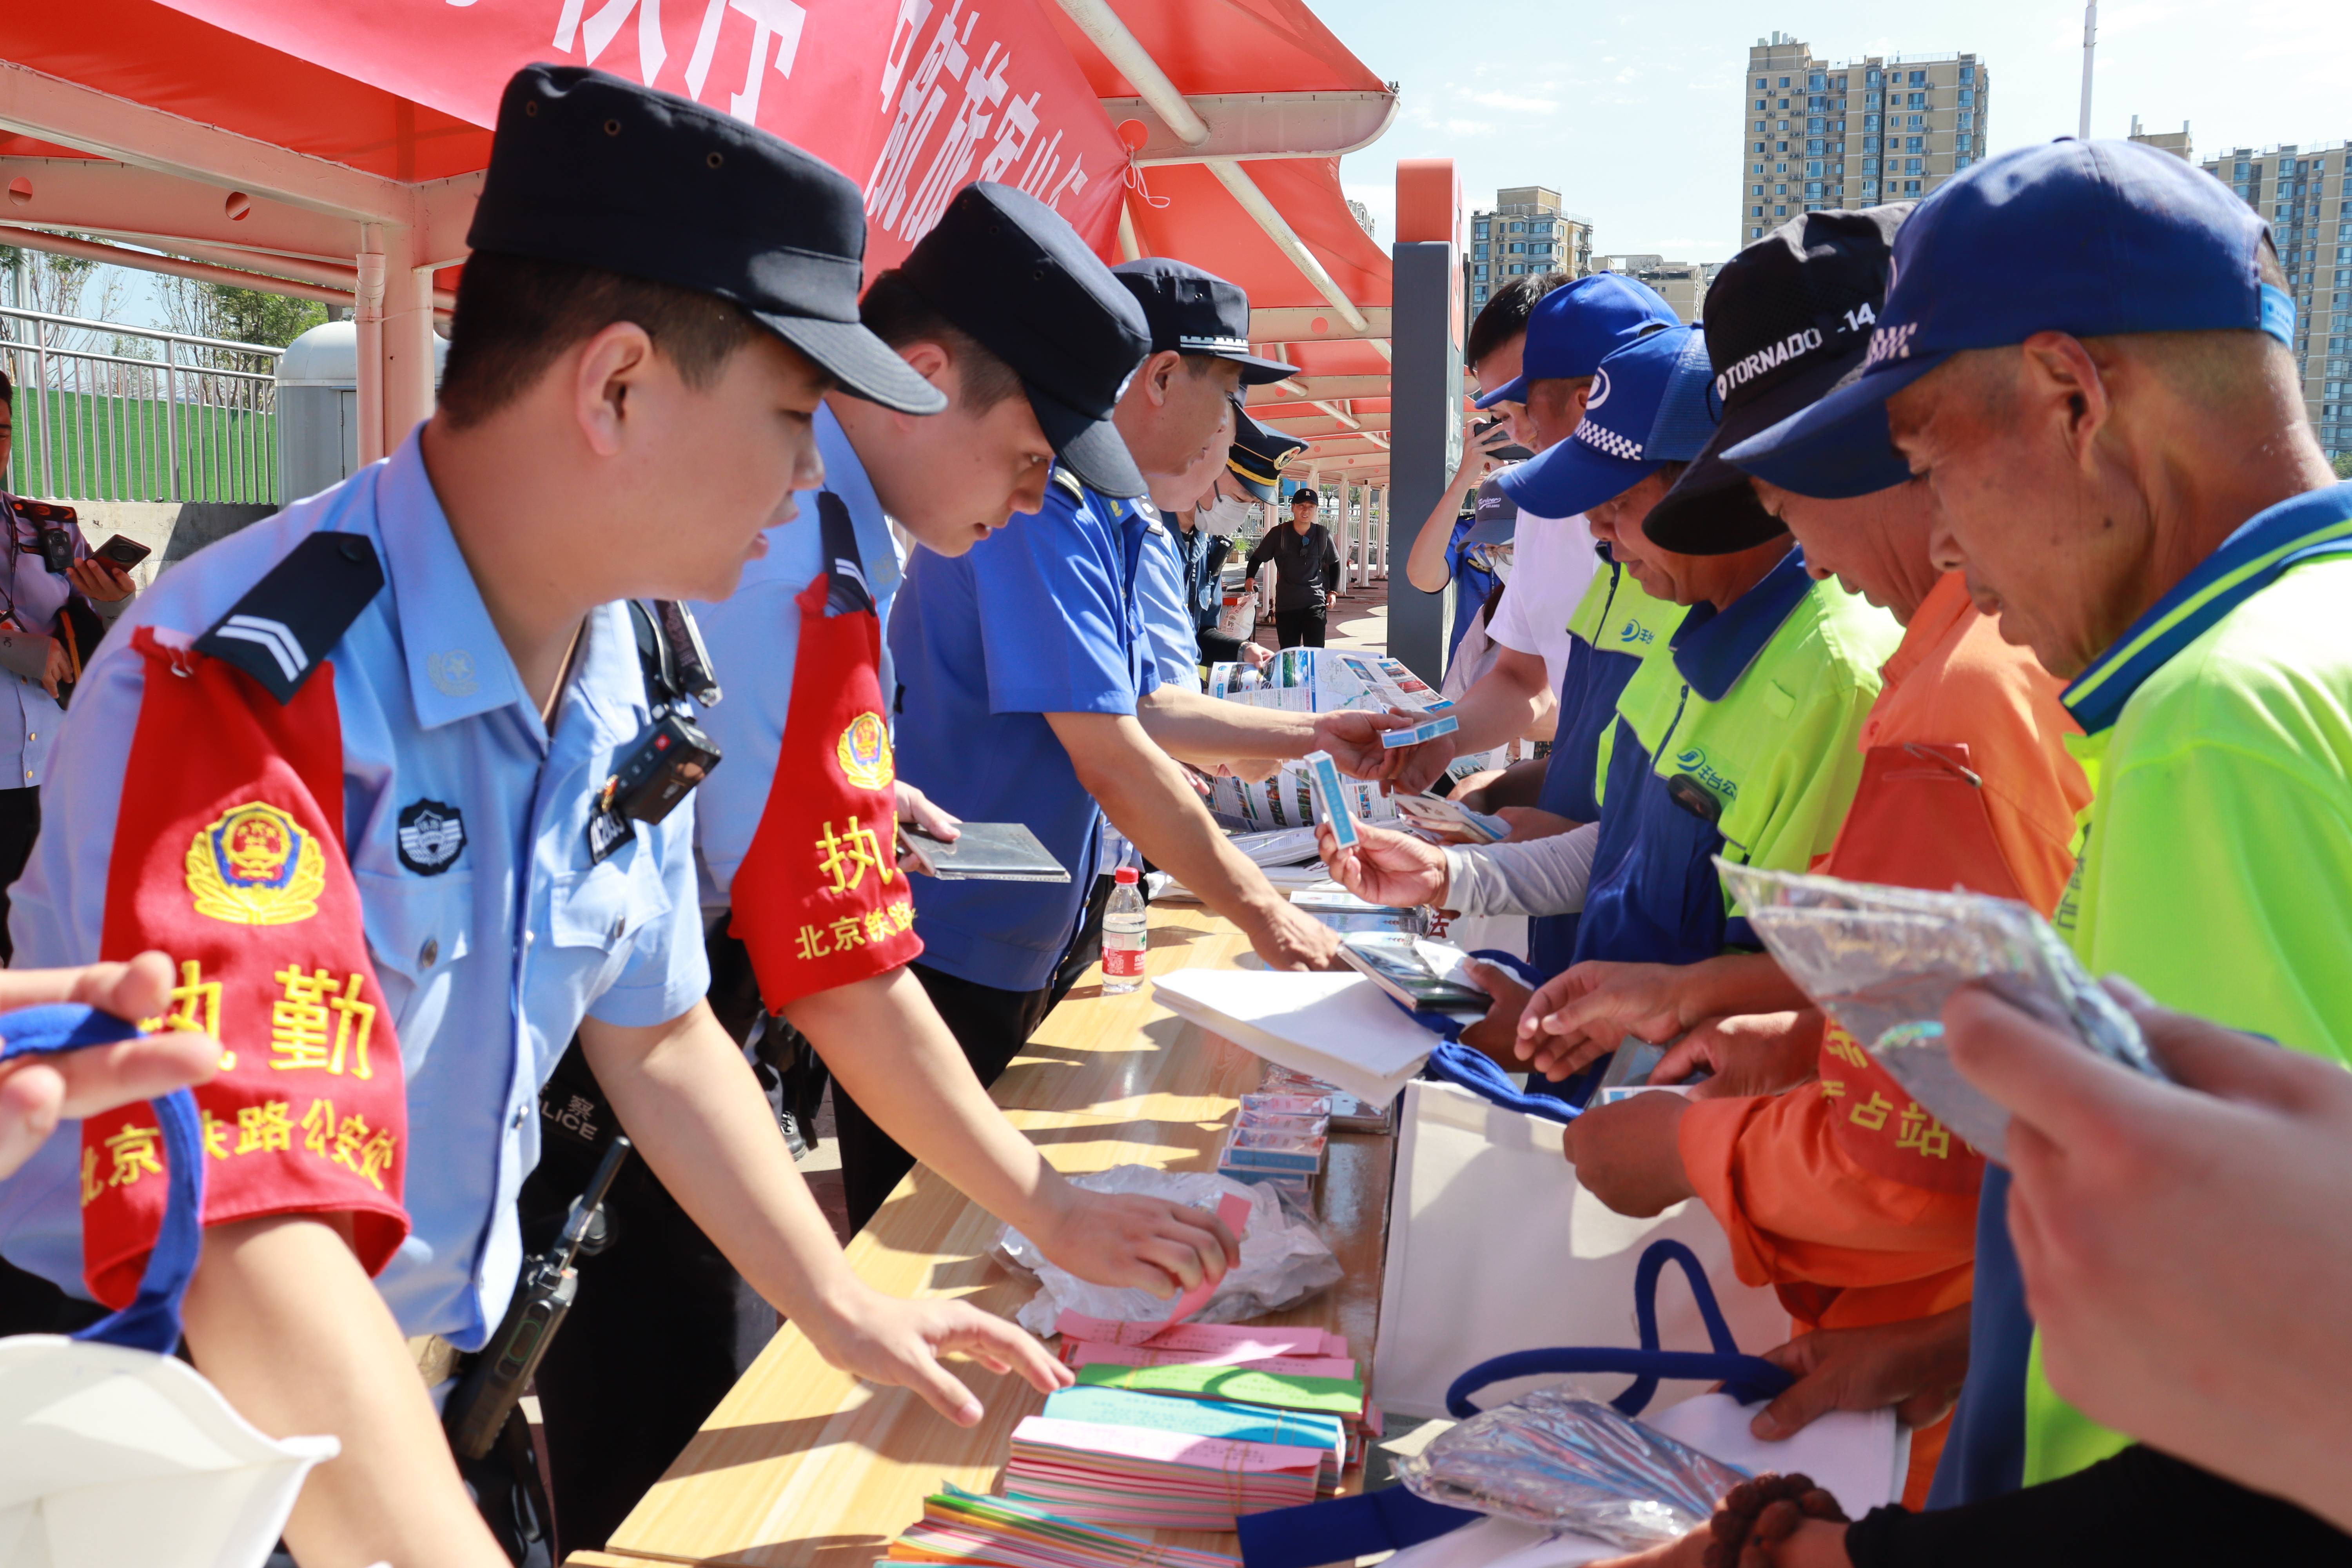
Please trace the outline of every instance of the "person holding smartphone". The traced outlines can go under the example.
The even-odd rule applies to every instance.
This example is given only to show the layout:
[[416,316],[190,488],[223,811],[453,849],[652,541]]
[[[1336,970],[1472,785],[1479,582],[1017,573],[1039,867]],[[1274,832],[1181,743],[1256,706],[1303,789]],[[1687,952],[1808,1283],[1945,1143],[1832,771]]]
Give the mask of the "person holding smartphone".
[[[25,503],[0,487],[0,515],[7,525],[9,548],[0,564],[0,963],[14,956],[5,930],[6,889],[20,875],[39,833],[38,785],[73,682],[100,636],[131,604],[137,588],[124,567],[92,552],[68,509]],[[13,384],[0,372],[0,474],[7,468],[13,431]]]

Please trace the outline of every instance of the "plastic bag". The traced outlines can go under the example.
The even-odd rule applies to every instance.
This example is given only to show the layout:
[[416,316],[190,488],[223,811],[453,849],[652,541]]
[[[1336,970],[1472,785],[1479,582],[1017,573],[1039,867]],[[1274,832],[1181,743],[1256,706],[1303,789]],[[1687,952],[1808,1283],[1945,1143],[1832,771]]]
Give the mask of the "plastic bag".
[[1789,977],[1861,1043],[1919,1104],[1991,1161],[2003,1161],[2008,1111],[1969,1085],[1950,1062],[1939,1018],[1946,999],[1965,982],[1976,981],[2051,1026],[2070,1032],[2095,1054],[2156,1079],[2167,1077],[2150,1058],[2136,1021],[2085,973],[2062,938],[2032,910],[2021,902],[1966,892],[1941,893],[1738,866],[1717,858],[1725,885]]
[[1475,1415],[1439,1436],[1418,1455],[1396,1461],[1392,1473],[1424,1500],[1558,1530],[1570,1530],[1632,1551],[1675,1539],[1708,1522],[1717,1500],[1745,1478],[1738,1471],[1611,1407],[1554,1386]]
[[[1135,1164],[1125,1164],[1071,1178],[1076,1185],[1097,1193],[1146,1194],[1212,1212],[1227,1194],[1240,1194],[1253,1204],[1239,1266],[1229,1270],[1208,1302],[1188,1321],[1211,1323],[1235,1322],[1291,1305],[1338,1281],[1343,1270],[1310,1218],[1284,1204],[1274,1187],[1240,1183],[1211,1173],[1177,1173]],[[1063,1310],[1118,1321],[1166,1321],[1173,1303],[1139,1288],[1114,1288],[1084,1281],[1049,1262],[1030,1240],[1007,1226],[998,1243],[997,1257],[1040,1279],[1041,1289],[1016,1314],[1016,1322],[1040,1335],[1052,1333]]]

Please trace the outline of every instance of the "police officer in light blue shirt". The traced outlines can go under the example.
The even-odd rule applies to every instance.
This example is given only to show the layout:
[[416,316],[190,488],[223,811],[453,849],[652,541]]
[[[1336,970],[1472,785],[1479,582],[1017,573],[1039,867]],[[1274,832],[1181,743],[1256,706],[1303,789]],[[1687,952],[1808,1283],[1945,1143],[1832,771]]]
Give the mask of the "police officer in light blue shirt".
[[[538,1152],[539,1084],[574,1032],[646,1162],[712,1225],[731,1262],[830,1357],[860,1375],[909,1385],[966,1425],[980,1407],[935,1357],[968,1346],[1051,1388],[1066,1378],[1024,1335],[970,1308],[882,1298],[849,1273],[735,1047],[709,1014],[685,791],[710,763],[685,700],[648,675],[625,596],[722,595],[817,468],[811,421],[831,385],[920,413],[938,396],[856,321],[863,205],[848,180],[766,133],[688,101],[584,69],[530,66],[509,82],[472,232],[440,412],[386,459],[165,577],[93,662],[54,761],[53,808],[13,916],[27,960],[62,965],[153,943],[183,962],[170,1021],[205,1028],[227,1047],[218,1077],[196,1091],[207,1139],[207,1236],[186,1318],[194,1360],[248,1416],[274,1429],[334,1434],[342,1455],[311,1479],[287,1537],[301,1559],[494,1566],[508,1562],[460,1487],[402,1338],[427,1333],[478,1347],[504,1312],[520,1259],[512,1204]],[[53,1140],[0,1194],[0,1250],[72,1289],[138,1264],[137,1209],[155,1197],[134,1121]]]

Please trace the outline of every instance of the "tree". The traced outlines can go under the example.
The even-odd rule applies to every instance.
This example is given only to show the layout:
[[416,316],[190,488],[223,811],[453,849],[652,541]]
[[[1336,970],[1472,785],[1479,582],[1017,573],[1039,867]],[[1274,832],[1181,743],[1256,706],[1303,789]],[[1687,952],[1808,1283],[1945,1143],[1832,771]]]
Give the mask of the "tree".
[[2352,479],[2352,450],[2336,454],[2333,460],[2334,471],[2339,479]]
[[156,290],[171,329],[185,334],[283,348],[299,334],[327,321],[327,308],[322,304],[262,289],[222,283],[161,276],[156,280]]

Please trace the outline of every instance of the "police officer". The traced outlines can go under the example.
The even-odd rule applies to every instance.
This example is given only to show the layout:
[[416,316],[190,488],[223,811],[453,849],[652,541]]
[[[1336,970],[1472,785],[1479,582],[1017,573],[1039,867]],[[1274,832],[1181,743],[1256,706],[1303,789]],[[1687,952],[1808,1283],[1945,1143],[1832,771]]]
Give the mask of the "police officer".
[[[991,1101],[914,975],[908,877],[890,849],[898,807],[950,837],[956,827],[895,777],[880,668],[880,631],[900,581],[891,519],[928,551],[952,558],[1042,501],[1054,447],[1004,360],[934,313],[896,270],[867,290],[862,319],[945,403],[941,413],[913,416],[836,389],[814,416],[824,484],[797,496],[798,518],[771,528],[733,595],[693,607],[727,696],[701,720],[728,759],[697,795],[696,840],[719,1016],[727,973],[749,972],[762,1055],[778,1038],[806,1039],[846,1102],[1079,1278],[1171,1295],[1204,1277],[1220,1278],[1238,1246],[1211,1215],[1147,1196],[1091,1194],[1062,1179]],[[735,1275],[698,1227],[665,1194],[626,1190],[612,1249],[583,1267],[581,1299],[538,1377],[542,1404],[577,1411],[576,1441],[552,1450],[557,1510],[570,1540],[602,1541],[713,1408],[738,1373]],[[1041,203],[1001,184],[968,186],[907,262],[913,273],[986,257],[1039,289],[1032,308],[1058,322],[1063,344],[1095,339],[1117,354],[1130,342],[1124,316],[1039,257],[1076,243],[1067,223]],[[592,1082],[545,1104],[558,1152],[526,1193],[526,1204],[557,1223],[594,1165],[596,1138],[579,1138],[580,1102],[600,1135],[611,1121]],[[889,1191],[853,1163],[849,1211],[860,1224]],[[886,924],[869,930],[862,900],[878,889]]]
[[[648,1163],[710,1227],[736,1267],[841,1366],[912,1387],[957,1421],[978,1420],[978,1402],[934,1358],[957,1345],[1010,1363],[1044,1388],[1063,1379],[1033,1342],[971,1309],[880,1297],[849,1273],[733,1043],[710,1016],[690,854],[692,804],[635,818],[606,786],[640,750],[654,711],[626,596],[722,596],[818,468],[811,421],[834,384],[916,412],[941,400],[856,320],[863,215],[855,185],[779,140],[696,104],[583,69],[531,66],[509,82],[474,226],[439,412],[388,459],[222,544],[164,580],[90,668],[54,765],[60,788],[12,917],[20,951],[52,964],[158,944],[181,964],[170,1018],[209,1027],[226,1047],[220,1075],[205,1089],[208,1235],[185,1319],[196,1364],[265,1430],[334,1434],[342,1456],[309,1479],[286,1536],[304,1560],[489,1565],[504,1560],[461,1489],[402,1337],[436,1334],[469,1350],[498,1322],[518,1274],[514,1194],[539,1152],[533,1096],[573,1034]],[[51,1142],[0,1194],[0,1244],[27,1266],[119,1301],[133,1283],[163,1197],[151,1121],[120,1110]]]
[[[39,784],[79,666],[131,601],[136,586],[121,566],[93,555],[69,506],[21,500],[0,488],[0,519],[8,529],[0,564],[0,666],[9,679],[0,679],[0,921],[5,919],[7,889],[22,871],[39,829]],[[6,374],[0,372],[0,476],[6,472],[13,434],[14,387]],[[0,932],[0,963],[7,963],[12,951],[5,932]]]
[[1234,662],[1244,658],[1244,640],[1222,635],[1216,628],[1222,609],[1222,587],[1217,573],[1247,516],[1247,507],[1253,500],[1273,513],[1284,468],[1308,445],[1306,441],[1259,423],[1244,413],[1238,418],[1234,440],[1209,497],[1195,510],[1195,522],[1225,547],[1214,565],[1204,570],[1200,585],[1200,644],[1207,662]]

